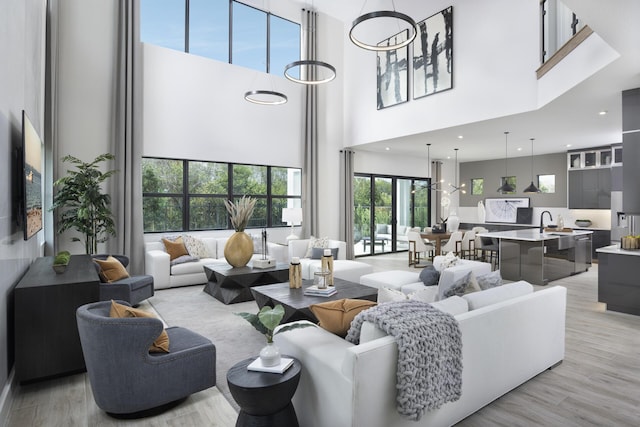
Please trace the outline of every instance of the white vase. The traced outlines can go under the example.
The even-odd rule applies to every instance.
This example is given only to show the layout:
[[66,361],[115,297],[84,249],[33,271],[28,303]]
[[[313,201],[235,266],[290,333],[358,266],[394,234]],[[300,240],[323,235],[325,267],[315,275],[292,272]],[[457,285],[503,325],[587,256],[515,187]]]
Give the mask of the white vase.
[[486,212],[485,207],[482,201],[479,201],[477,206],[478,212],[478,222],[481,223],[485,223],[486,217]]
[[259,355],[262,362],[263,366],[268,367],[275,366],[279,364],[281,360],[281,357],[279,349],[274,343],[267,343],[267,345],[261,349]]
[[458,231],[460,220],[456,213],[457,212],[452,212],[450,216],[448,217],[447,222],[447,231],[449,232],[453,232]]

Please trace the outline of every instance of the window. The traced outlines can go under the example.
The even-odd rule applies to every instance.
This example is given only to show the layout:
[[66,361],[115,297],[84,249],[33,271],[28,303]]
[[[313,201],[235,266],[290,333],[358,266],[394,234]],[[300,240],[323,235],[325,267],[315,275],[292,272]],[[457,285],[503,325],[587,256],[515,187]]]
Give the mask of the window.
[[483,190],[484,180],[483,178],[474,178],[476,179],[471,179],[471,194],[474,195],[481,195],[483,194]]
[[230,229],[231,226],[224,203],[225,200],[237,200],[245,195],[257,198],[254,213],[248,225],[249,228],[286,226],[281,220],[283,207],[301,207],[301,169],[292,168],[167,159],[143,158],[142,166],[143,176],[143,220],[145,232],[155,232],[224,229]]
[[555,174],[549,175],[538,175],[538,187],[541,193],[555,193]]
[[236,1],[222,0],[141,0],[140,34],[142,42],[174,49],[249,68],[282,76],[286,65],[300,59],[300,25],[282,18]]
[[514,189],[514,191],[505,193],[502,194],[515,194],[516,192],[516,177],[514,176],[509,176],[507,177],[501,177],[501,186],[505,184],[505,182],[506,182],[511,185]]

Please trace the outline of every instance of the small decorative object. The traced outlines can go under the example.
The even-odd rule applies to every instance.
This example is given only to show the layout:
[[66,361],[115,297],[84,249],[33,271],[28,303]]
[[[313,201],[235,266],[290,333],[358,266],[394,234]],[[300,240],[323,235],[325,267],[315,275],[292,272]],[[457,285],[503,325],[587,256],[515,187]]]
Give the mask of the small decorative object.
[[290,288],[294,289],[301,288],[302,282],[302,277],[301,266],[299,257],[292,257],[291,262],[289,268],[289,280]]
[[479,201],[477,205],[478,213],[478,220],[480,223],[484,223],[486,218],[486,214],[485,207],[483,203],[483,201]]
[[54,271],[58,274],[64,273],[69,263],[70,259],[70,253],[67,251],[61,251],[55,256],[52,267]]
[[557,219],[557,227],[559,230],[563,230],[564,228],[564,221],[562,215],[558,214]]
[[250,236],[244,232],[247,224],[253,213],[256,201],[254,198],[243,196],[236,204],[225,199],[225,206],[230,216],[232,225],[236,232],[228,239],[224,249],[224,257],[229,264],[236,268],[245,266],[250,260],[253,254],[253,242]]
[[272,267],[276,265],[276,261],[268,256],[267,233],[266,229],[263,229],[261,237],[261,253],[262,255],[260,259],[253,261],[253,268],[268,268]]
[[460,220],[455,211],[453,211],[447,220],[447,231],[451,232],[455,232],[458,231]]
[[327,279],[327,286],[334,286],[333,273],[333,258],[332,254],[331,249],[324,249],[323,256],[321,260],[321,269],[324,271],[328,271],[329,275]]
[[640,249],[640,235],[636,236],[628,235],[629,236],[625,236],[621,237],[621,241],[620,248],[626,250],[636,250]]
[[576,221],[575,219],[575,224],[580,227],[588,227],[592,225],[592,221],[588,219],[577,219]]
[[279,364],[281,358],[279,350],[272,341],[275,334],[315,325],[308,323],[294,323],[283,326],[278,331],[274,333],[274,329],[279,325],[285,313],[283,306],[279,304],[274,307],[265,306],[256,314],[243,312],[235,314],[247,320],[253,327],[265,336],[267,340],[267,344],[260,352],[260,356],[263,366],[274,366]]
[[325,289],[328,285],[328,284],[330,273],[328,270],[322,270],[320,271],[314,272],[314,285],[318,287],[317,288],[321,289]]

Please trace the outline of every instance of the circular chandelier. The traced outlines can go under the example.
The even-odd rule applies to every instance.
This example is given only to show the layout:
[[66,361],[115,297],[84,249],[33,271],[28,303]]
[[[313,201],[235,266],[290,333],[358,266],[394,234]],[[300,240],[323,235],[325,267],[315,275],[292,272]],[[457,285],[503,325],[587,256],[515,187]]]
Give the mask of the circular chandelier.
[[[410,16],[396,11],[374,11],[360,16],[353,21],[352,27],[349,33],[349,37],[354,44],[364,49],[374,51],[389,51],[398,49],[409,45],[415,39],[417,34],[416,23]],[[412,30],[407,40],[391,45],[380,46],[368,44],[356,38],[354,31],[357,26],[366,21],[378,18],[391,18],[400,20],[406,22],[410,26]]]
[[279,92],[267,90],[253,90],[251,91],[247,91],[244,95],[244,99],[249,102],[256,104],[263,105],[280,105],[286,103],[288,100],[287,96]]
[[[314,60],[299,60],[291,63],[286,66],[284,72],[284,76],[289,80],[297,83],[315,85],[326,83],[335,79],[336,75],[336,68],[325,62]],[[328,75],[323,78],[314,78],[313,76],[319,75],[323,73],[309,72],[310,69],[324,70],[328,70]],[[296,68],[300,68],[300,77],[296,77],[290,74],[289,71]],[[306,73],[301,72],[308,66]],[[308,77],[302,77],[304,73]]]

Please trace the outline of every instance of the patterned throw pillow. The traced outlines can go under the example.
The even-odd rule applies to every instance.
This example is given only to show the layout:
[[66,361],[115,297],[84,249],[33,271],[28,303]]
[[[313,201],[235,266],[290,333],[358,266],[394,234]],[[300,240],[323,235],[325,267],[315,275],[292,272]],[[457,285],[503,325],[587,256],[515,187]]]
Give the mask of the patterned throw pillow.
[[204,258],[212,258],[207,247],[203,240],[190,235],[182,236],[184,244],[190,256],[197,259]]
[[453,252],[448,252],[445,256],[441,264],[441,268],[444,269],[454,266],[458,263],[459,259],[457,256],[455,256]]
[[447,298],[455,295],[460,296],[481,290],[472,271],[469,271],[465,276],[461,277],[452,284],[443,294],[444,298]]
[[313,248],[328,248],[328,237],[320,238],[314,238],[312,235],[309,240],[309,245],[308,243],[307,251],[304,257],[305,258],[312,258]]
[[500,286],[503,284],[500,272],[501,271],[497,270],[490,273],[479,276],[476,277],[477,282],[481,290],[484,290]]

